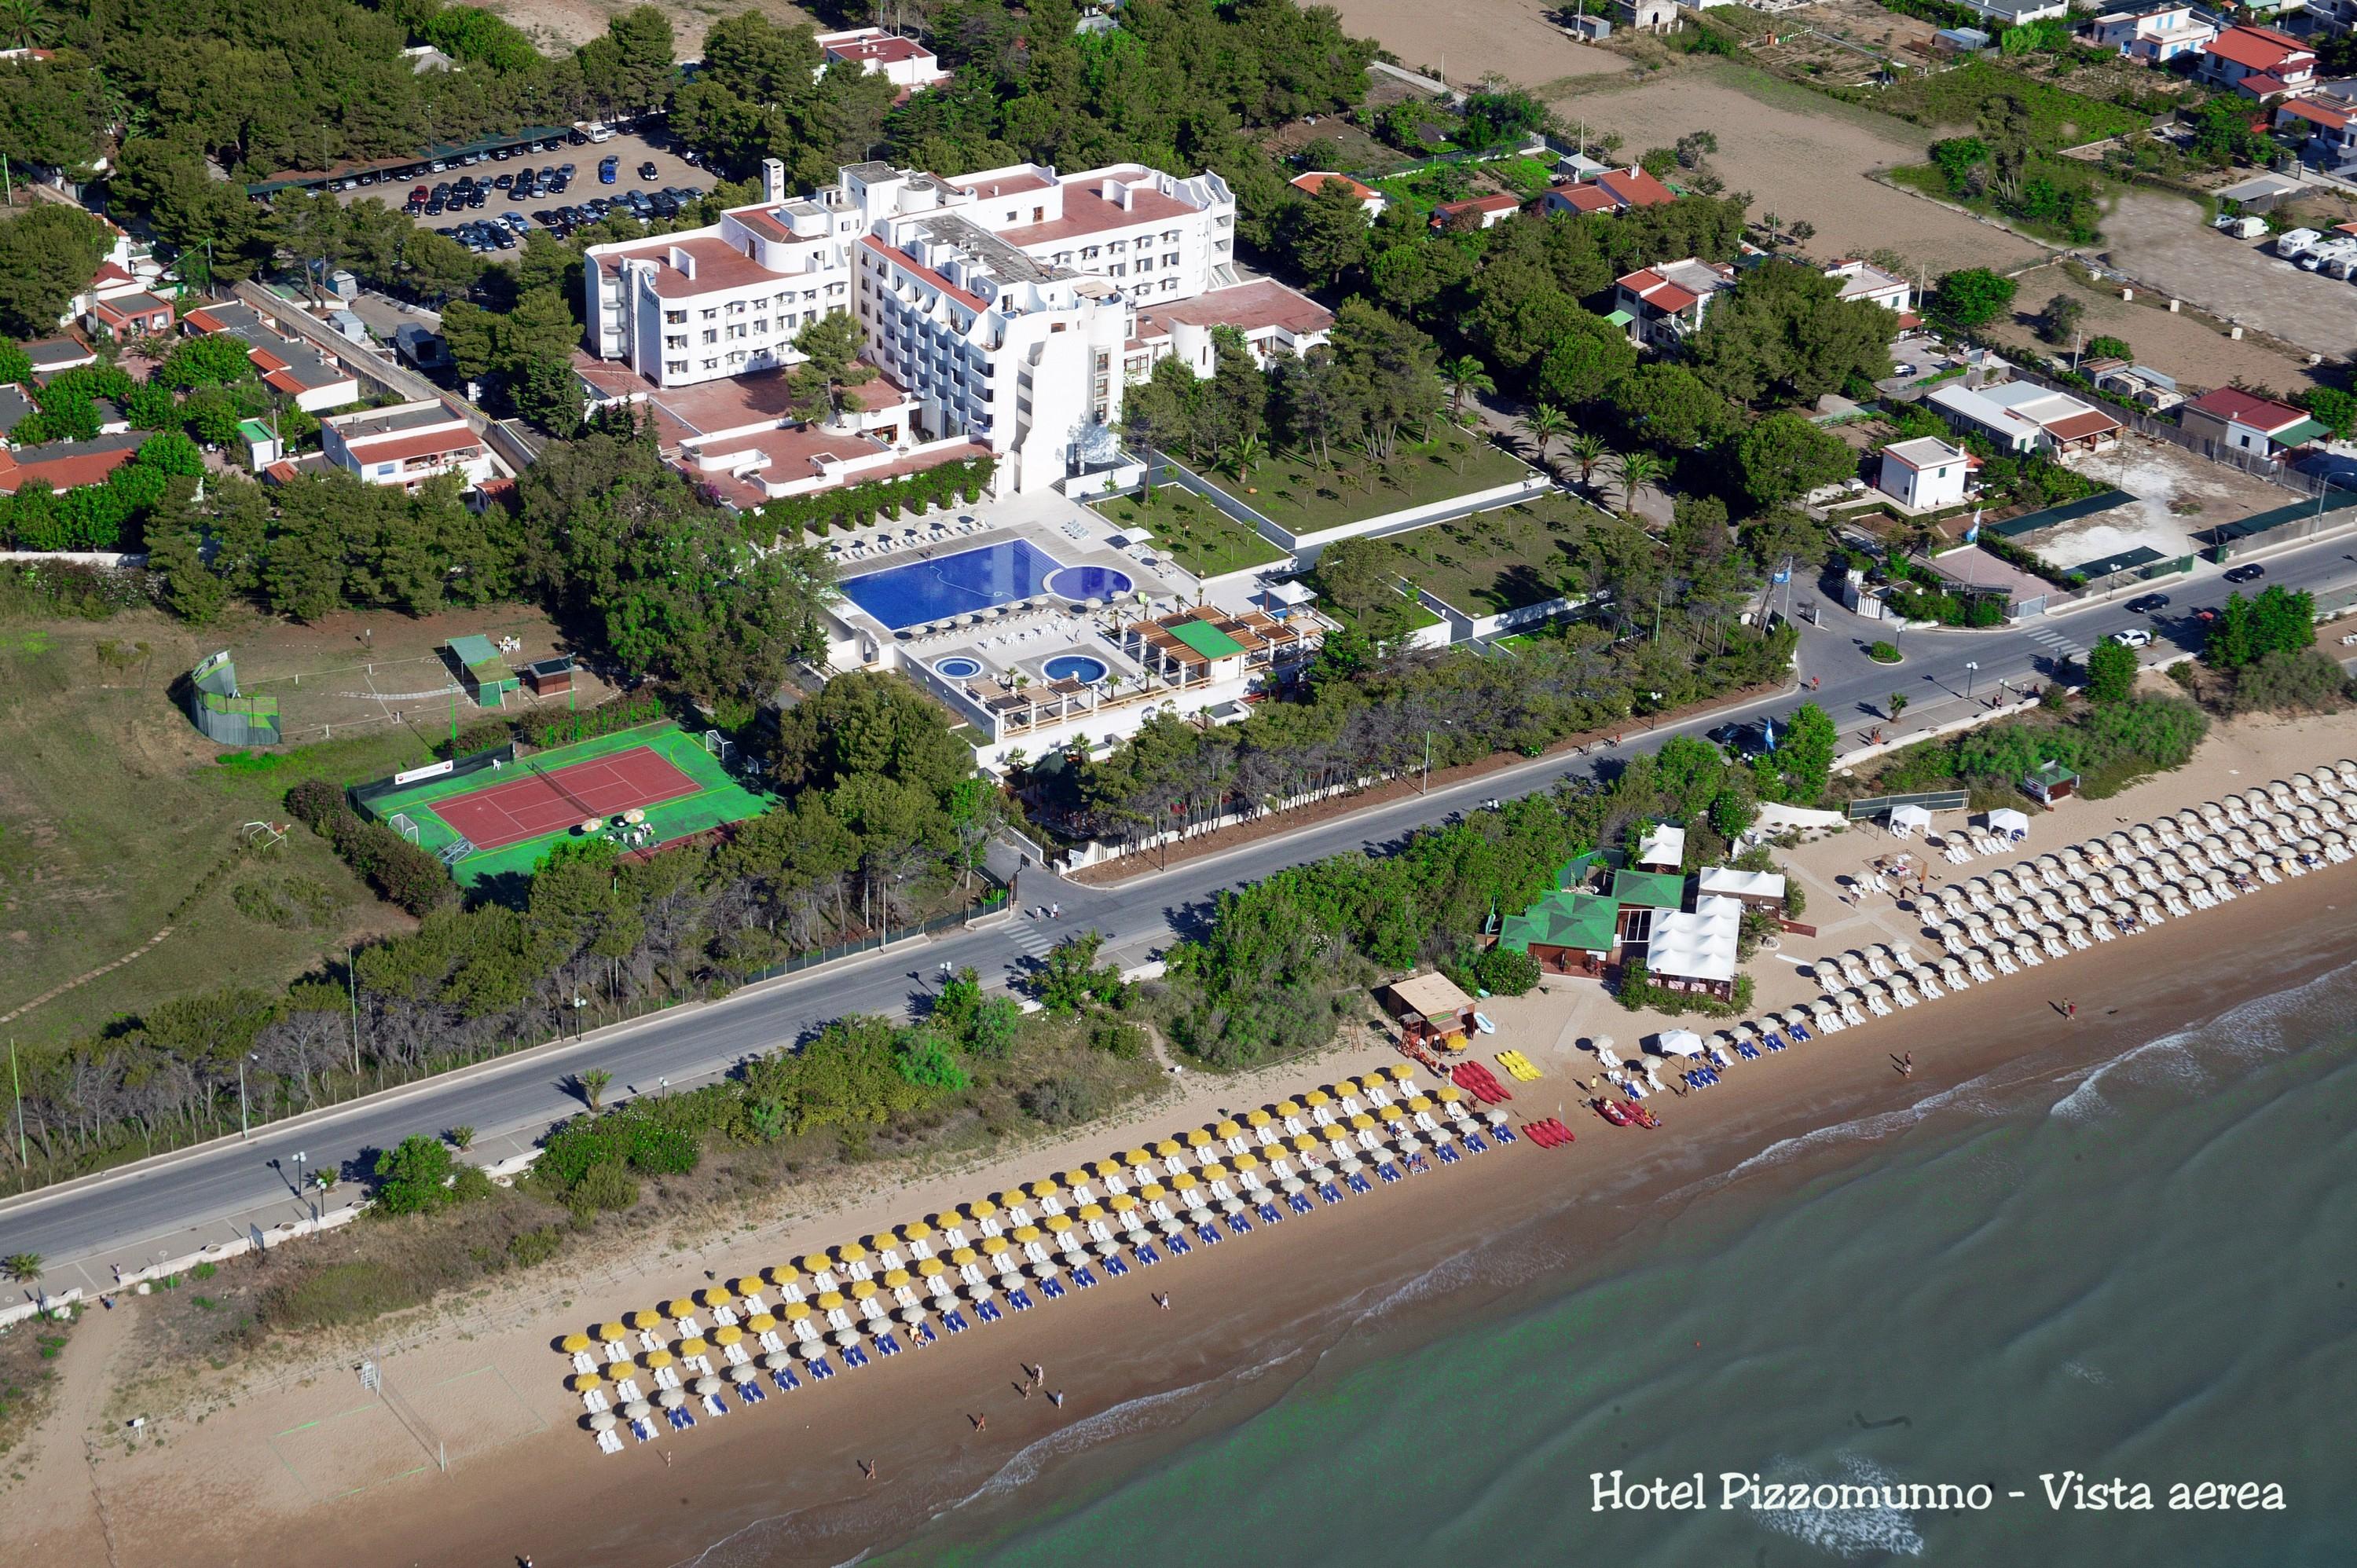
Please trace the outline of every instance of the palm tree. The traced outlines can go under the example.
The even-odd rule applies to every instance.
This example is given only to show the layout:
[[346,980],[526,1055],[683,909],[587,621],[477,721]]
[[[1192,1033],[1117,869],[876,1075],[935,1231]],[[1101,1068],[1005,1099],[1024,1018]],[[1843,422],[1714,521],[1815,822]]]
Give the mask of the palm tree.
[[1615,459],[1615,467],[1624,491],[1624,510],[1634,511],[1634,497],[1643,486],[1659,478],[1664,471],[1661,459],[1648,452],[1639,451],[1619,455]]
[[599,1110],[602,1094],[612,1080],[613,1074],[608,1069],[594,1067],[581,1071],[576,1078],[577,1085],[590,1111],[594,1112]]
[[0,0],[0,42],[13,48],[37,48],[49,41],[54,30],[38,0]]
[[38,1252],[21,1251],[0,1259],[0,1271],[19,1283],[30,1284],[41,1278],[45,1272],[43,1256]]
[[1228,466],[1239,483],[1248,482],[1252,469],[1267,458],[1267,447],[1258,435],[1246,435],[1232,444],[1227,456]]
[[1594,472],[1609,454],[1609,447],[1602,437],[1592,433],[1579,433],[1573,435],[1566,446],[1569,454],[1579,468],[1583,487],[1592,486]]
[[449,1128],[446,1135],[447,1142],[457,1151],[463,1153],[470,1149],[476,1135],[476,1128],[470,1124],[459,1124]]
[[1555,441],[1573,435],[1574,428],[1567,415],[1551,404],[1542,403],[1534,405],[1523,422],[1532,441],[1542,467],[1547,467],[1548,449]]
[[1468,355],[1443,363],[1438,369],[1448,392],[1451,421],[1461,423],[1461,406],[1469,392],[1476,397],[1495,392],[1496,385],[1480,360],[1473,356]]

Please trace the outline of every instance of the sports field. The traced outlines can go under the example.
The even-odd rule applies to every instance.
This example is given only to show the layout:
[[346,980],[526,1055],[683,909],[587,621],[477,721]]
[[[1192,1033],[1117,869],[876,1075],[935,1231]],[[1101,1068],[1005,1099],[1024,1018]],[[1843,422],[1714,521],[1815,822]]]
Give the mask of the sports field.
[[643,810],[653,848],[758,815],[771,802],[708,752],[702,740],[666,721],[521,757],[500,767],[459,777],[438,777],[366,800],[364,810],[382,821],[403,817],[416,827],[419,846],[436,854],[463,838],[475,847],[453,869],[462,886],[507,874],[529,875],[554,843],[577,837],[584,821]]

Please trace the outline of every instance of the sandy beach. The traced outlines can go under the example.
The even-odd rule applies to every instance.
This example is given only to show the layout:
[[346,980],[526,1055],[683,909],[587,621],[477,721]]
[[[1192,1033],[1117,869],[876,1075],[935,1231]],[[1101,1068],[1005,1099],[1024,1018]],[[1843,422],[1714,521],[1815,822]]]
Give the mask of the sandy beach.
[[[1399,1059],[1370,1047],[1227,1080],[1196,1079],[1136,1121],[976,1169],[879,1189],[827,1214],[748,1223],[726,1236],[649,1236],[642,1251],[386,1323],[377,1343],[394,1402],[371,1399],[350,1369],[372,1347],[354,1341],[180,1415],[161,1411],[126,1444],[109,1367],[164,1297],[91,1316],[70,1344],[59,1401],[8,1499],[16,1537],[29,1555],[162,1555],[194,1563],[263,1563],[307,1553],[331,1530],[342,1563],[672,1563],[737,1537],[745,1562],[840,1563],[963,1503],[973,1517],[1028,1506],[1147,1444],[1203,1431],[1267,1402],[1348,1337],[1347,1354],[1510,1303],[1518,1289],[1609,1267],[1618,1240],[1641,1241],[1689,1203],[1734,1201],[1842,1158],[1856,1138],[1902,1126],[1963,1087],[2068,1075],[2160,1034],[2346,961],[2355,865],[2346,865],[1727,1072],[1719,1089],[1653,1101],[1664,1128],[1615,1130],[1584,1110],[1575,1079],[1595,1071],[1584,1043],[1608,1031],[1628,1050],[1664,1022],[1626,1013],[1589,983],[1494,1002],[1489,1049],[1521,1048],[1545,1076],[1515,1088],[1517,1121],[1561,1114],[1578,1142],[1551,1152],[1524,1141],[1082,1293],[608,1457],[594,1449],[552,1341],[584,1324],[884,1228],[1120,1148]],[[2030,850],[2051,848],[2355,752],[2350,720],[2241,724],[2213,738],[2187,769],[2036,819]],[[1833,897],[1846,869],[1893,846],[1862,829],[1820,840],[1789,855],[1824,932],[1755,961],[1762,1011],[1818,993],[1799,971],[1814,953],[1921,936],[1911,912],[1881,899],[1854,909]],[[1041,1363],[1063,1406],[1019,1393],[1025,1363]]]

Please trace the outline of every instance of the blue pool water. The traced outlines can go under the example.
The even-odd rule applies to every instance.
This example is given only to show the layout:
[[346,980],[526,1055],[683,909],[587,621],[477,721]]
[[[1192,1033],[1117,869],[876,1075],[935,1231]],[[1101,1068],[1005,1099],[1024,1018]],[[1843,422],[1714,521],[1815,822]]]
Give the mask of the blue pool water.
[[947,678],[960,680],[971,678],[980,673],[983,668],[977,660],[962,655],[940,660],[933,668],[938,673]]
[[1047,581],[1048,591],[1077,603],[1093,597],[1109,601],[1129,592],[1133,586],[1132,579],[1119,571],[1103,566],[1085,565],[1064,568],[1053,573]]
[[888,628],[895,629],[976,611],[1047,593],[1049,579],[1063,571],[1062,564],[1024,540],[1000,542],[931,560],[922,560],[848,579],[840,585],[845,596]]
[[1086,655],[1068,654],[1050,659],[1043,665],[1043,671],[1049,680],[1075,679],[1084,683],[1092,683],[1103,680],[1108,672],[1108,667],[1103,660]]

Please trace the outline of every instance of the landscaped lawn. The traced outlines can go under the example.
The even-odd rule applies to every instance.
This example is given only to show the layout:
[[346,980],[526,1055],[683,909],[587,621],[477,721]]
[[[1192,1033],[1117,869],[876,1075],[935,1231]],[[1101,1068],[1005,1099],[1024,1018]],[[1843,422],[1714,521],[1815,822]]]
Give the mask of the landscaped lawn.
[[1404,443],[1389,465],[1376,465],[1356,454],[1341,454],[1335,467],[1322,467],[1297,453],[1282,453],[1254,470],[1249,482],[1241,484],[1229,473],[1204,473],[1210,482],[1296,535],[1312,534],[1405,509],[1491,489],[1521,479],[1531,471],[1521,460],[1455,427],[1446,425],[1435,440],[1421,444]]
[[1550,495],[1533,503],[1489,511],[1386,537],[1384,541],[1412,559],[1401,567],[1418,585],[1456,608],[1474,616],[1501,613],[1563,596],[1577,545],[1596,512],[1570,498]]
[[1097,504],[1094,509],[1115,525],[1151,532],[1154,542],[1196,576],[1209,578],[1286,560],[1285,553],[1256,533],[1233,521],[1214,506],[1177,484],[1157,487],[1150,507],[1127,495]]

